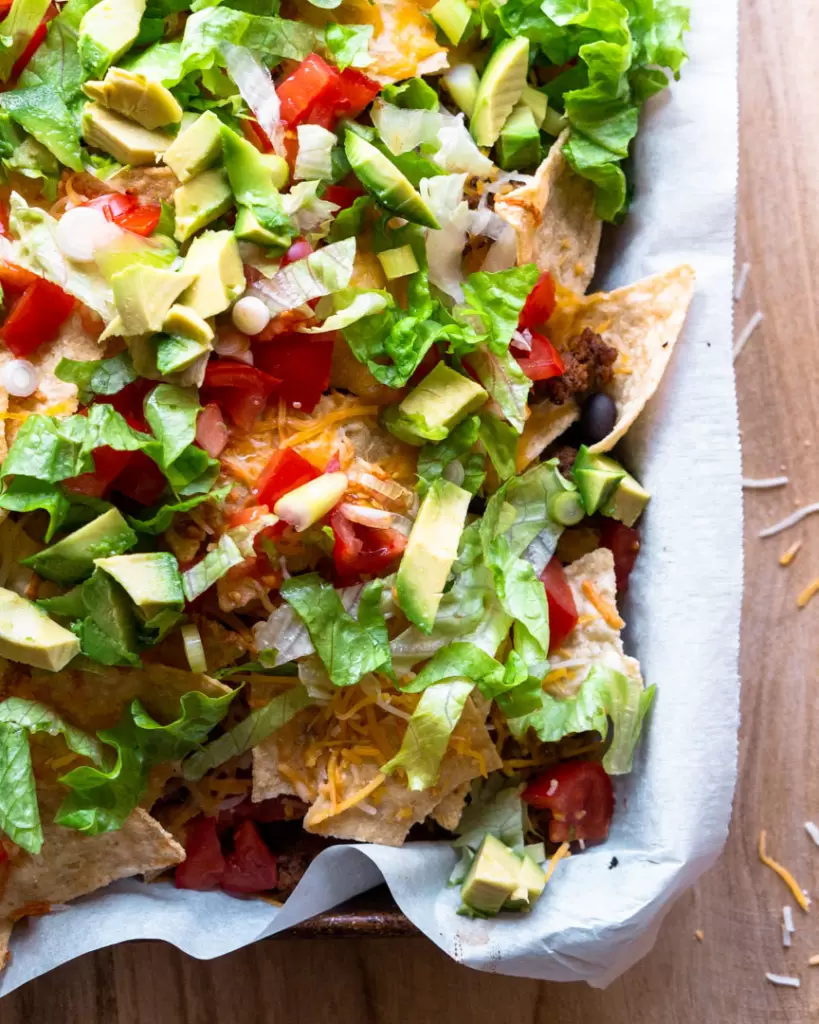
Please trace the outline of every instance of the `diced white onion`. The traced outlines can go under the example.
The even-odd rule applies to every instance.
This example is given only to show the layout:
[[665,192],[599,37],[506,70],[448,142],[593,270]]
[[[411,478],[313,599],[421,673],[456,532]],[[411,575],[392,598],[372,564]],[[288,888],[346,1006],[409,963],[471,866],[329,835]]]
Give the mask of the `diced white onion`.
[[486,206],[470,210],[470,221],[468,229],[471,235],[482,235],[496,240],[502,237],[509,225],[499,216]]
[[192,622],[181,627],[185,652],[191,671],[197,673],[207,673],[207,664],[204,649],[198,627]]
[[258,297],[251,295],[245,295],[236,302],[232,310],[232,320],[236,329],[246,335],[257,335],[267,327],[271,319],[271,315],[267,307]]
[[396,502],[402,507],[406,506],[407,499],[411,492],[406,488],[394,481],[382,479],[367,471],[362,469],[354,462],[348,473],[349,478],[361,488],[392,502]]
[[39,375],[35,367],[28,361],[21,359],[15,359],[7,363],[2,369],[2,383],[8,393],[16,397],[28,397],[36,391],[39,383]]
[[248,48],[225,41],[220,45],[228,70],[242,97],[255,116],[260,126],[269,139],[278,156],[286,157],[283,132],[280,122],[280,103],[269,71],[262,65]]
[[116,241],[121,233],[119,228],[107,220],[102,211],[92,207],[78,206],[66,211],[57,223],[55,235],[58,247],[66,258],[78,263],[88,263],[93,261],[97,250]]
[[214,351],[219,355],[229,357],[244,362],[249,365],[253,365],[253,356],[250,346],[250,338],[244,334],[229,328],[227,329],[221,328],[214,344]]
[[387,529],[392,527],[393,519],[393,514],[385,510],[346,502],[339,505],[339,510],[344,517],[352,522],[380,529]]

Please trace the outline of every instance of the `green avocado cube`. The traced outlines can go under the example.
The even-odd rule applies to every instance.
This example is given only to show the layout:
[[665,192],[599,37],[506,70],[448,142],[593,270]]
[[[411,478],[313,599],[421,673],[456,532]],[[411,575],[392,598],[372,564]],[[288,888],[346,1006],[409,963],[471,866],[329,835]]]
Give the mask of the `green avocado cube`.
[[198,117],[191,125],[184,128],[164,153],[163,161],[173,171],[180,183],[184,184],[203,172],[209,169],[220,160],[222,151],[221,140],[221,123],[213,111],[207,111]]
[[80,581],[92,572],[96,558],[118,555],[132,548],[137,542],[137,536],[117,509],[112,508],[87,524],[50,546],[23,560],[22,564],[32,569],[43,578],[65,583]]
[[104,151],[121,163],[134,166],[155,164],[171,144],[171,136],[164,132],[148,129],[97,103],[86,103],[81,120],[82,135],[88,146]]
[[233,302],[242,295],[246,287],[243,265],[237,241],[231,230],[209,231],[202,234],[191,243],[181,271],[193,277],[193,282],[181,296],[181,302],[204,319],[215,316],[229,308]]
[[429,10],[429,16],[447,38],[453,46],[457,46],[468,37],[476,26],[478,20],[475,11],[463,0],[440,0]]
[[176,299],[194,280],[193,275],[141,264],[133,264],[111,277],[111,285],[123,336],[130,337],[160,331]]
[[32,602],[5,588],[0,587],[0,657],[48,671],[59,672],[80,652],[80,643],[75,635],[52,620],[47,613]]
[[228,211],[233,206],[234,201],[227,175],[222,168],[215,168],[200,174],[179,187],[174,194],[176,216],[175,235],[177,241],[184,242],[197,232]]
[[484,404],[488,396],[486,391],[476,382],[452,369],[440,361],[427,376],[422,380],[398,406],[390,406],[385,410],[382,419],[387,428],[396,436],[410,444],[421,445],[428,441],[442,441],[460,421]]
[[600,509],[603,515],[616,519],[627,526],[632,527],[644,510],[651,497],[650,493],[643,488],[634,477],[626,473],[619,482],[611,497]]
[[82,65],[88,77],[102,77],[110,65],[115,62],[128,50],[139,34],[140,24],[146,8],[146,0],[103,0],[95,5],[90,6],[80,21],[77,42]]
[[626,474],[624,468],[615,460],[607,456],[591,453],[585,444],[579,450],[573,468],[572,473],[587,514],[591,515],[598,511],[613,495],[618,484]]
[[517,855],[492,834],[486,834],[473,861],[461,890],[462,901],[466,908],[483,916],[495,916],[518,888],[521,864]]
[[533,112],[525,102],[520,102],[509,116],[502,129],[496,147],[496,153],[499,165],[506,170],[514,170],[534,166],[539,162],[541,153],[540,134]]
[[181,610],[184,604],[184,593],[178,563],[172,554],[165,552],[150,552],[97,559],[95,565],[122,586],[144,619],[148,620],[166,609]]

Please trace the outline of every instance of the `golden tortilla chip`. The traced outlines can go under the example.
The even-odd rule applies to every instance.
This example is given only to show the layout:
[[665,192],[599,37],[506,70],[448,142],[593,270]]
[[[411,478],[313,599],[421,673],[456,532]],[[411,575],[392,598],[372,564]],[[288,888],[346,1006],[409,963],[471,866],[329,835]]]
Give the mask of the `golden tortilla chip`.
[[308,767],[306,761],[306,749],[308,742],[307,727],[315,714],[315,708],[308,708],[299,713],[280,730],[256,745],[252,751],[252,801],[257,802],[283,795],[295,795],[310,804],[316,797],[319,788],[315,768]]
[[564,350],[570,340],[588,327],[619,350],[612,381],[605,389],[617,405],[617,420],[614,428],[606,438],[591,447],[592,452],[607,452],[622,438],[658,387],[684,323],[694,290],[695,276],[692,266],[684,264],[671,270],[609,293],[600,293],[579,297],[563,290],[559,292],[557,305],[548,325],[549,338],[559,350]]
[[135,698],[139,698],[149,713],[159,721],[169,721],[178,717],[181,696],[196,689],[212,698],[230,692],[230,688],[206,675],[189,672],[158,665],[146,665],[144,669],[101,667],[100,673],[74,670],[65,670],[56,674],[27,669],[13,664],[3,680],[3,695],[22,697],[47,704],[73,724],[89,732],[115,726],[120,719],[123,708]]
[[566,431],[580,417],[580,409],[573,400],[559,406],[545,400],[532,407],[530,415],[518,440],[517,453],[517,473],[521,472],[532,462],[539,457],[546,448]]
[[494,211],[517,231],[517,264],[535,262],[541,270],[548,270],[557,283],[579,294],[584,293],[593,276],[601,235],[602,223],[595,213],[595,189],[591,182],[575,173],[564,158],[562,151],[570,133],[567,128],[555,142],[534,176],[534,181],[498,198],[495,203]]
[[468,781],[458,786],[443,799],[434,809],[431,816],[441,827],[449,831],[454,831],[460,821],[466,801],[472,784]]
[[174,194],[180,183],[171,169],[163,165],[158,167],[140,166],[122,169],[107,182],[115,189],[136,196],[143,203],[172,202]]
[[[501,767],[501,761],[484,724],[484,715],[469,699],[453,736],[466,739],[471,753],[458,753],[451,745],[443,760],[437,786],[421,792],[408,791],[405,781],[398,775],[388,776],[373,791],[367,802],[368,812],[357,804],[339,813],[332,814],[332,802],[325,793],[321,793],[306,815],[303,825],[306,831],[338,838],[401,847],[412,826],[428,817],[445,798],[471,780]],[[345,778],[344,792],[339,803],[364,790],[379,778],[383,778],[375,764],[358,765],[354,783],[349,774]]]
[[44,842],[41,854],[34,856],[21,851],[12,859],[6,884],[0,897],[0,923],[0,936],[6,934],[11,922],[32,913],[42,913],[47,905],[61,904],[101,888],[116,880],[170,867],[186,859],[184,849],[144,809],[135,810],[120,830],[89,837],[77,831],[49,823],[63,796],[56,790],[42,790],[38,795],[43,821]]
[[[624,654],[621,632],[624,624],[618,613],[616,602],[616,584],[612,551],[602,546],[567,566],[566,573],[578,613],[578,624],[550,659],[554,680],[547,679],[557,696],[571,696],[575,694],[586,677],[592,665],[604,665],[642,682],[639,661]],[[566,662],[566,668],[561,671],[561,662]]]

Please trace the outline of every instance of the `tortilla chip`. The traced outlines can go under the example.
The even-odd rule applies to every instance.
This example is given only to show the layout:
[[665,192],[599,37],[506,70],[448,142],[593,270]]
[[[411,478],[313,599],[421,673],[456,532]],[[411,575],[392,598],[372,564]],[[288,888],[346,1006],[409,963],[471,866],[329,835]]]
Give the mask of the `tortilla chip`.
[[116,880],[176,865],[185,859],[184,849],[144,809],[135,810],[120,830],[89,837],[77,831],[49,823],[63,796],[55,788],[38,792],[43,822],[44,842],[42,852],[36,856],[21,852],[13,858],[7,882],[0,898],[0,927],[0,937],[5,933],[9,922],[43,910],[45,905],[61,904],[101,888]]
[[531,413],[518,440],[516,469],[518,473],[522,472],[528,465],[541,455],[545,449],[579,419],[580,410],[575,402],[570,401],[559,406],[547,401],[543,401],[531,408]]
[[563,661],[571,665],[565,671],[569,674],[556,680],[553,688],[558,696],[574,696],[594,663],[604,665],[642,682],[639,661],[624,654],[621,632],[624,625],[617,612],[613,553],[607,548],[601,547],[567,566],[566,573],[578,613],[578,625],[562,644],[552,659],[552,670],[559,670]]
[[494,207],[496,213],[517,231],[517,264],[535,262],[541,270],[549,270],[556,283],[582,295],[593,277],[603,222],[595,214],[595,189],[591,182],[575,173],[564,158],[562,151],[570,133],[567,128],[555,142],[534,176],[534,181],[498,198]]
[[171,169],[165,166],[152,167],[138,166],[121,170],[109,180],[109,184],[114,188],[135,196],[143,203],[172,202],[175,190],[179,187],[180,183]]
[[[309,803],[315,799],[318,791],[318,783],[315,770],[307,766],[305,756],[308,742],[307,727],[315,714],[315,708],[308,708],[299,713],[280,730],[256,745],[252,751],[252,801],[257,802],[283,795],[295,795]],[[257,694],[255,681],[252,685],[252,693]],[[286,774],[281,771],[282,764],[286,769]]]
[[605,389],[617,404],[617,420],[614,428],[606,438],[591,447],[591,452],[605,452],[611,449],[627,431],[658,387],[684,323],[695,285],[695,275],[692,266],[685,264],[609,293],[600,293],[579,297],[562,290],[548,326],[549,337],[558,350],[564,350],[570,340],[587,328],[601,335],[605,342],[616,347],[620,354],[615,364],[613,380]]
[[14,665],[4,679],[4,695],[22,697],[43,702],[62,714],[71,723],[89,732],[115,726],[120,719],[123,708],[135,698],[139,698],[149,713],[160,721],[170,721],[179,716],[179,700],[186,693],[195,689],[213,698],[230,692],[230,688],[206,675],[189,672],[149,663],[144,669],[102,668],[99,673],[71,670],[55,673],[41,672]]
[[[472,779],[501,767],[501,761],[484,724],[484,716],[469,699],[454,734],[468,738],[469,744],[477,757],[457,753],[451,746],[442,762],[440,776],[436,787],[420,792],[408,791],[404,778],[397,774],[390,776],[374,791],[372,801],[378,813],[367,813],[356,805],[339,814],[327,815],[332,806],[330,799],[322,793],[308,811],[304,821],[305,831],[338,838],[401,847],[412,826],[428,817],[443,800]],[[344,791],[347,795],[363,788],[380,773],[377,765],[368,764],[359,766],[354,784],[350,786],[351,779],[346,777]]]
[[454,831],[460,821],[471,786],[470,781],[463,783],[446,796],[435,808],[431,816],[441,827],[449,831]]

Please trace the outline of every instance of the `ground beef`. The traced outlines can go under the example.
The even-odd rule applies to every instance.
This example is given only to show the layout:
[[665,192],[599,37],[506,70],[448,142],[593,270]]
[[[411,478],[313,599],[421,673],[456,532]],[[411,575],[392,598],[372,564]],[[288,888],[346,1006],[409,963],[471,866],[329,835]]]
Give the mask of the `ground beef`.
[[557,405],[561,405],[573,397],[579,400],[591,393],[599,391],[612,380],[612,367],[619,353],[616,348],[605,343],[600,336],[587,327],[581,334],[570,340],[566,349],[561,353],[565,366],[565,371],[562,376],[549,379],[542,384],[542,393],[548,400]]
[[563,445],[555,450],[551,457],[557,458],[559,470],[564,477],[571,480],[571,472],[577,453],[577,449],[569,445]]
[[309,853],[294,851],[287,851],[277,855],[277,871],[278,875],[277,892],[280,896],[285,897],[290,895],[307,870],[314,856]]

